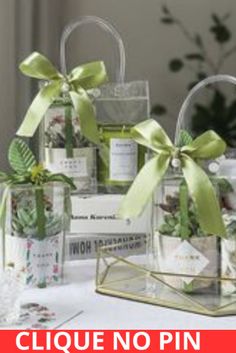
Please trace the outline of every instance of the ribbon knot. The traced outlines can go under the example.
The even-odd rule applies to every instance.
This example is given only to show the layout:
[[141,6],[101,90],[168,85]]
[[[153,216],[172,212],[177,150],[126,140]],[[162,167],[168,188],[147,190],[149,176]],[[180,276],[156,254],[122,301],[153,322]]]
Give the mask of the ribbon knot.
[[136,142],[149,148],[154,152],[154,157],[147,162],[136,177],[127,194],[124,198],[118,214],[122,218],[130,218],[139,216],[142,212],[147,204],[151,199],[154,191],[166,174],[170,165],[175,159],[179,160],[179,165],[181,169],[191,197],[194,203],[200,226],[206,234],[214,234],[220,236],[226,236],[226,231],[225,226],[223,221],[219,204],[214,188],[209,178],[196,161],[201,160],[215,159],[223,154],[226,148],[226,144],[214,131],[210,130],[204,133],[188,144],[182,147],[174,146],[170,139],[160,125],[155,120],[149,119],[135,126],[132,130],[133,137]]
[[65,75],[61,74],[45,56],[37,52],[34,52],[20,64],[20,69],[22,73],[30,77],[47,81],[47,85],[44,85],[34,99],[26,114],[24,119],[17,133],[20,136],[32,137],[38,127],[46,112],[53,102],[63,93],[67,93],[70,98],[74,108],[80,119],[81,129],[82,133],[87,139],[96,144],[99,144],[99,134],[97,126],[95,114],[92,102],[87,92],[88,91],[101,85],[107,81],[107,75],[104,63],[100,61],[84,64],[73,69],[69,74]]

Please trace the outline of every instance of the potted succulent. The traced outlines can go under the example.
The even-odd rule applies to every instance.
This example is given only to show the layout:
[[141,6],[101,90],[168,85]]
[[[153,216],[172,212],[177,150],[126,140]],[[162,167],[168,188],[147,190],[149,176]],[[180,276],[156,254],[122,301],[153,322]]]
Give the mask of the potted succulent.
[[104,63],[99,61],[89,63],[76,67],[69,73],[63,72],[59,72],[55,66],[44,56],[37,52],[32,52],[20,65],[21,72],[25,75],[40,80],[40,89],[27,111],[22,123],[16,134],[19,136],[32,137],[41,123],[40,150],[40,156],[46,168],[52,172],[59,173],[63,173],[69,177],[72,177],[79,192],[95,192],[96,180],[95,176],[96,168],[96,146],[100,144],[99,135],[95,111],[92,99],[92,91],[107,81],[107,76]]
[[26,284],[34,286],[44,287],[51,284],[60,283],[63,272],[63,255],[65,230],[68,226],[70,218],[70,188],[75,188],[71,179],[62,174],[52,174],[40,164],[38,164],[34,155],[26,143],[19,138],[15,138],[12,142],[9,149],[8,159],[13,172],[0,174],[3,185],[2,190],[1,213],[1,223],[3,231],[4,246],[3,247],[3,258],[4,266],[12,266],[24,276]]
[[139,143],[149,147],[152,152],[152,157],[141,170],[121,204],[119,215],[123,218],[130,218],[139,215],[150,200],[154,197],[151,253],[152,251],[152,269],[156,271],[166,285],[181,291],[196,293],[211,291],[219,292],[218,278],[220,274],[220,254],[219,249],[220,239],[226,237],[226,229],[222,215],[222,211],[216,189],[229,182],[207,175],[202,164],[209,160],[217,158],[225,152],[226,144],[215,132],[210,130],[194,139],[185,131],[181,131],[177,143],[173,144],[161,126],[155,120],[151,119],[134,127],[133,132],[134,139]]
[[166,282],[176,288],[190,292],[209,287],[214,285],[214,281],[202,281],[193,277],[179,277],[178,274],[185,274],[187,275],[216,277],[218,275],[219,255],[219,238],[215,235],[207,234],[203,232],[200,226],[194,204],[188,192],[187,186],[181,177],[170,177],[165,180],[162,186],[161,196],[159,192],[159,201],[156,205],[157,217],[157,223],[154,229],[154,255],[158,271],[171,273],[175,276],[165,276]]

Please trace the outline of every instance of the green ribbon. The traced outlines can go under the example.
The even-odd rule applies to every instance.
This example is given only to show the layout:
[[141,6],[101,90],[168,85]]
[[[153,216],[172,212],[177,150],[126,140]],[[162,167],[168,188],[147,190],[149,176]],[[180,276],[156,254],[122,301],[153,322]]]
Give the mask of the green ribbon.
[[199,223],[203,231],[207,234],[214,234],[220,236],[226,236],[226,231],[225,226],[223,221],[219,204],[213,185],[206,174],[196,161],[201,160],[214,159],[222,155],[226,148],[225,142],[212,130],[205,132],[189,144],[179,148],[173,145],[170,139],[160,125],[154,120],[150,119],[135,126],[132,130],[133,137],[136,142],[149,148],[154,152],[154,157],[149,161],[145,165],[137,176],[123,200],[120,209],[118,213],[121,218],[132,218],[140,215],[151,198],[156,187],[160,184],[168,169],[173,158],[178,158],[180,162],[180,166],[187,184],[189,192],[195,205]]
[[34,99],[26,114],[26,115],[17,133],[20,136],[32,137],[46,112],[53,102],[59,97],[62,92],[66,91],[70,98],[76,112],[80,118],[81,130],[84,136],[93,143],[98,144],[99,142],[99,134],[97,126],[94,108],[91,100],[88,95],[87,90],[94,89],[107,81],[107,76],[104,63],[100,61],[86,64],[74,68],[67,76],[60,73],[46,57],[37,52],[34,52],[20,64],[20,69],[22,73],[30,77],[41,80],[45,80],[49,83],[42,88]]

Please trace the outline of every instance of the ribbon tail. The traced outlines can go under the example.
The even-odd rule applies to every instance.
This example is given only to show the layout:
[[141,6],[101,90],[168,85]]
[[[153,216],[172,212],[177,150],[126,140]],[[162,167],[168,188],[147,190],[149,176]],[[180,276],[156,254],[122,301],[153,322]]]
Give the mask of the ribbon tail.
[[96,144],[100,144],[99,134],[93,105],[85,90],[81,89],[78,92],[72,91],[70,91],[70,96],[75,110],[78,115],[80,120],[81,130],[83,135],[90,141]]
[[195,205],[198,217],[199,223],[203,231],[209,234],[224,237],[226,236],[226,231],[220,208],[216,193],[212,184],[205,172],[187,155],[182,155],[182,170],[186,181],[188,186],[189,191]]
[[146,163],[134,181],[129,190],[127,194],[124,198],[122,202],[121,206],[118,212],[118,216],[125,219],[134,218],[138,216],[144,211],[145,207],[150,200],[155,189],[161,181],[165,174],[169,166],[170,156],[167,154],[161,154],[156,156]]
[[19,136],[32,137],[37,129],[46,112],[51,105],[54,101],[60,94],[61,90],[62,83],[61,79],[53,82],[42,88],[33,101],[27,112],[25,117],[19,129],[16,134]]

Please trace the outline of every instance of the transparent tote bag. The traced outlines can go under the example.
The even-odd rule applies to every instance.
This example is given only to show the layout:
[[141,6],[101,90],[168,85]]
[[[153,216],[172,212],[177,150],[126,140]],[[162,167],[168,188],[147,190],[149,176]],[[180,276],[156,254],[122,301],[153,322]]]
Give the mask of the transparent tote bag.
[[107,84],[102,86],[98,89],[91,91],[91,95],[93,96],[100,136],[100,143],[99,152],[97,156],[97,174],[99,191],[107,193],[125,193],[144,163],[145,157],[145,150],[137,145],[132,139],[131,132],[132,126],[144,120],[149,114],[149,89],[148,82],[140,80],[129,82],[125,82],[125,51],[123,42],[117,30],[108,22],[100,18],[92,16],[85,16],[70,24],[66,27],[62,36],[61,45],[61,58],[62,72],[67,72],[65,49],[65,45],[70,35],[77,27],[91,24],[95,24],[113,37],[117,44],[119,51],[118,65],[116,71],[116,82]]
[[[209,295],[218,299],[225,296],[235,296],[236,290],[236,216],[236,161],[231,155],[228,159],[227,153],[218,159],[207,161],[203,166],[216,190],[220,203],[220,207],[227,234],[224,238],[213,234],[205,234],[199,227],[191,196],[183,184],[183,177],[174,171],[165,178],[154,199],[153,214],[152,240],[151,249],[154,256],[153,267],[158,271],[171,273],[174,275],[164,278],[167,284],[189,294],[200,293],[207,289]],[[183,129],[192,135],[192,130],[190,109],[201,89],[213,84],[222,82],[236,85],[236,77],[228,75],[215,75],[207,78],[200,82],[190,91],[181,108],[176,125],[175,141],[177,145]],[[188,221],[188,234],[183,235],[178,219],[183,220],[183,191],[186,192],[188,203],[185,216]],[[189,278],[183,279],[182,273],[188,274]],[[209,278],[202,281],[201,276]],[[212,125],[212,129],[220,134],[220,130],[216,131]],[[196,275],[194,280],[190,275]],[[226,118],[222,114],[222,121]],[[212,210],[208,209],[209,215]],[[209,91],[214,94],[213,90]],[[174,261],[171,259],[179,259]]]

